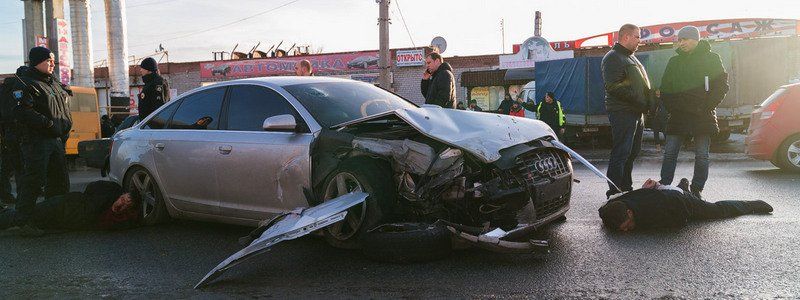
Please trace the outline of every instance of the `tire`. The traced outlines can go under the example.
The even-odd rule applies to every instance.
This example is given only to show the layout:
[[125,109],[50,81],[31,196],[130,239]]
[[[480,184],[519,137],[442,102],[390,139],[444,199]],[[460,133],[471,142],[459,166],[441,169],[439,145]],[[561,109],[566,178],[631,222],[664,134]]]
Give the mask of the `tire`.
[[139,167],[133,167],[127,173],[123,182],[123,185],[126,191],[138,190],[142,197],[142,201],[141,205],[142,211],[141,215],[142,219],[142,224],[147,225],[154,225],[166,222],[170,219],[160,188],[153,177],[146,169]]
[[713,143],[721,143],[726,142],[730,137],[731,133],[730,129],[725,131],[721,131],[716,134],[712,135],[711,139]]
[[776,152],[775,162],[777,166],[784,170],[792,172],[800,173],[800,134],[796,134],[786,139],[779,147]]
[[362,191],[370,195],[364,203],[350,208],[344,220],[328,227],[323,230],[326,241],[333,247],[347,249],[360,249],[360,241],[365,232],[383,223],[396,199],[396,192],[390,166],[378,160],[365,158],[355,158],[344,161],[335,171],[328,175],[322,186],[321,200],[326,201],[353,191]]
[[443,226],[421,223],[396,223],[381,225],[366,233],[363,238],[362,253],[369,259],[382,262],[399,263],[408,263],[438,260],[449,256],[452,251],[451,233]]

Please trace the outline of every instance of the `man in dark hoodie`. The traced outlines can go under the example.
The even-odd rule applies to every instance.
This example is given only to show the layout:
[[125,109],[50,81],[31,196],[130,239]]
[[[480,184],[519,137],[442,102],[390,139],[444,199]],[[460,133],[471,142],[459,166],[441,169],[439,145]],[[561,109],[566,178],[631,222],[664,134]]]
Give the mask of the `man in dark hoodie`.
[[669,60],[662,79],[661,98],[669,115],[666,130],[667,136],[663,164],[661,170],[661,184],[668,185],[672,183],[676,167],[677,158],[684,138],[689,135],[694,136],[695,146],[695,160],[694,173],[691,184],[691,191],[697,198],[701,198],[701,193],[708,178],[709,160],[709,152],[711,136],[719,131],[715,110],[728,91],[727,74],[723,66],[719,55],[711,51],[710,44],[706,41],[700,41],[700,31],[692,26],[687,26],[678,31],[677,55]]
[[444,62],[442,56],[438,53],[433,52],[426,56],[426,68],[421,83],[421,91],[425,98],[425,103],[436,105],[446,108],[455,108],[456,97],[455,94],[455,80],[452,72],[452,68],[448,63]]
[[761,200],[751,201],[738,201],[732,200],[709,203],[695,197],[688,191],[688,179],[683,178],[679,187],[663,185],[651,179],[646,180],[642,188],[623,194],[615,196],[599,209],[599,214],[605,226],[612,230],[627,231],[639,229],[678,228],[685,226],[690,220],[704,220],[730,218],[748,214],[767,214],[772,212],[773,208],[767,203]]
[[139,120],[142,120],[165,103],[169,101],[169,87],[166,81],[160,74],[157,62],[151,56],[142,60],[140,64],[140,71],[142,75],[142,80],[145,84],[140,94],[138,95],[139,99],[138,107],[139,115]]
[[[118,184],[108,181],[96,181],[89,184],[83,192],[72,192],[51,197],[38,204],[31,218],[31,222],[38,228],[47,229],[122,229],[136,226],[140,218],[141,198],[139,192],[125,193]],[[18,211],[13,209],[0,210],[0,230],[22,225]],[[40,235],[45,232],[38,230],[21,230],[20,234],[33,235]]]
[[71,114],[67,105],[67,100],[71,93],[68,87],[61,84],[53,75],[55,65],[54,56],[48,48],[36,47],[29,51],[29,68],[21,78],[25,89],[19,95],[18,104],[14,110],[19,126],[19,136],[23,165],[22,185],[16,207],[23,221],[28,220],[33,214],[37,199],[43,187],[46,198],[67,193],[69,188],[69,179],[66,165],[65,144],[72,127]]

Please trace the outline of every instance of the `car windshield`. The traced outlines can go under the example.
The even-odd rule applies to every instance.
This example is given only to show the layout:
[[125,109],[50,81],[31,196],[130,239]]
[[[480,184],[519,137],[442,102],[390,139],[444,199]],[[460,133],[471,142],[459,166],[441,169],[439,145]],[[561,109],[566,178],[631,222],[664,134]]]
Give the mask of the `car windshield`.
[[328,127],[369,116],[401,108],[412,108],[416,106],[400,97],[384,90],[366,83],[358,82],[329,82],[323,83],[300,84],[283,87],[298,100],[322,126]]

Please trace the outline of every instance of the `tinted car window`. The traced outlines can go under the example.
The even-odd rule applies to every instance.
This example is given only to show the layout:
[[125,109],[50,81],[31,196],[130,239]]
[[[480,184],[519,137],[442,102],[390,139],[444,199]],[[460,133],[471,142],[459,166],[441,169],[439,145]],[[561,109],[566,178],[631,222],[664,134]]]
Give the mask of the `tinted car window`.
[[[146,123],[143,128],[146,129],[164,129],[167,122],[179,105],[179,103],[173,103],[161,111]],[[138,120],[138,116],[128,116],[117,129],[118,131],[133,126]]]
[[400,97],[389,92],[369,84],[355,81],[348,82],[332,82],[303,84],[284,86],[311,114],[319,123],[326,127],[337,125],[346,122],[400,108],[412,108],[416,106]]
[[196,93],[183,99],[168,126],[171,129],[218,130],[219,119],[222,103],[225,91],[225,87],[220,87]]
[[287,101],[286,99],[276,92],[270,89],[262,87],[244,85],[232,87],[229,96],[228,116],[227,120],[228,124],[227,129],[230,130],[253,131],[263,131],[263,123],[266,118],[274,116],[286,114],[295,115],[294,110]]

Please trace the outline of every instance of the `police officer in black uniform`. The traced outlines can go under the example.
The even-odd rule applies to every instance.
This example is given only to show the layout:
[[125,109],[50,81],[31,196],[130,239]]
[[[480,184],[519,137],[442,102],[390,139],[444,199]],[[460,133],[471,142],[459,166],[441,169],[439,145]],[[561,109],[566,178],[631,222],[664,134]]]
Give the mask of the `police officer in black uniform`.
[[55,65],[54,56],[50,50],[44,47],[36,47],[29,50],[29,69],[21,78],[25,88],[19,99],[19,104],[15,109],[15,115],[19,123],[19,135],[20,146],[23,162],[23,180],[16,207],[22,220],[28,220],[32,215],[36,205],[36,201],[43,187],[46,198],[67,193],[69,189],[69,179],[66,165],[65,144],[70,132],[72,125],[71,115],[67,104],[68,98],[72,93],[69,88],[61,84],[53,75]]
[[10,178],[13,176],[15,179],[17,195],[21,191],[21,186],[23,166],[19,146],[19,127],[13,112],[16,107],[25,90],[24,84],[20,81],[20,77],[25,76],[29,68],[26,66],[22,66],[17,69],[15,76],[9,77],[4,80],[0,93],[0,138],[2,138],[2,152],[0,160],[0,200],[8,204],[16,203],[16,199],[11,192]]
[[139,96],[138,110],[139,112],[139,120],[143,120],[150,114],[166,102],[169,101],[169,87],[166,81],[160,74],[157,63],[153,58],[150,57],[143,59],[140,65],[143,83],[145,84]]

